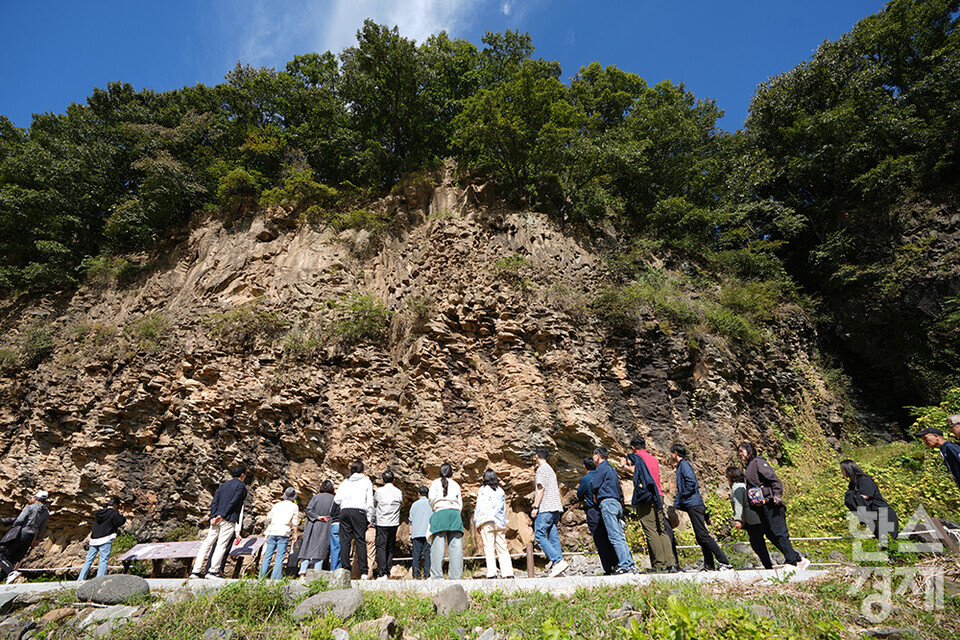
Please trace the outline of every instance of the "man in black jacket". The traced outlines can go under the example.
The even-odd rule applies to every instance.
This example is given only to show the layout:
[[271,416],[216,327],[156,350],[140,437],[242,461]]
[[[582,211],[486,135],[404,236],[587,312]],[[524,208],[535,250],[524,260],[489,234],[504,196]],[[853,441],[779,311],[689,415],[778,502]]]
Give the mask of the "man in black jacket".
[[234,535],[239,535],[241,512],[247,492],[245,481],[247,475],[245,466],[239,465],[231,470],[232,479],[220,485],[213,498],[210,509],[210,528],[196,558],[191,574],[191,578],[201,578],[203,566],[212,546],[217,543],[206,574],[207,578],[220,578],[219,570]]
[[108,571],[108,562],[114,541],[120,528],[126,523],[126,518],[117,509],[120,505],[120,498],[114,497],[109,500],[106,507],[97,511],[91,531],[88,552],[85,561],[78,578],[78,582],[85,582],[95,557],[99,556],[99,562],[97,577],[106,575]]

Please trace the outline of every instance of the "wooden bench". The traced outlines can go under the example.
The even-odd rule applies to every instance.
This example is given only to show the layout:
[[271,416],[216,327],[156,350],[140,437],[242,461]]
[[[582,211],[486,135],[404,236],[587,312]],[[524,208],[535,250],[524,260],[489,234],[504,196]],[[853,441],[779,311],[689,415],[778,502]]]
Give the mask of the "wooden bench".
[[[154,579],[160,573],[162,560],[169,559],[189,560],[183,577],[188,577],[191,571],[193,562],[199,552],[204,541],[191,541],[152,543],[139,543],[118,558],[123,565],[125,572],[129,572],[130,564],[134,561],[152,561],[152,571],[149,577]],[[239,543],[232,544],[228,553],[228,558],[235,558],[233,578],[239,578],[244,557],[259,555],[266,538],[253,536],[240,539]]]

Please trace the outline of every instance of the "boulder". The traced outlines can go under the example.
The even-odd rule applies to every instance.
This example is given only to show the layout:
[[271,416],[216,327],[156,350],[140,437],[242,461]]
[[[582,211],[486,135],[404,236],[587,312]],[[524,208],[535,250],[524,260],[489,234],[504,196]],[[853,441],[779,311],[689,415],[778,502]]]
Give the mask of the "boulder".
[[0,594],[0,615],[5,615],[11,612],[15,607],[17,603],[18,594],[14,592],[9,592]]
[[459,585],[453,585],[436,594],[433,599],[434,609],[437,614],[445,616],[465,611],[469,608],[469,599],[463,587]]
[[110,636],[114,630],[130,622],[131,618],[115,618],[106,621],[97,626],[93,633],[94,638],[104,638]]
[[98,625],[108,621],[120,619],[126,619],[138,615],[140,611],[138,607],[120,605],[116,605],[101,609],[96,609],[80,621],[79,625],[81,629],[97,624]]
[[301,582],[292,582],[287,584],[283,588],[283,601],[285,606],[292,607],[305,598],[309,592],[309,588]]
[[10,617],[0,622],[0,640],[21,640],[25,633],[37,627],[35,622],[14,617]]
[[331,590],[336,590],[349,589],[351,582],[350,571],[340,568],[331,573],[328,586]]
[[302,578],[307,582],[311,582],[317,580],[324,580],[329,584],[332,578],[332,572],[319,569],[307,569]]
[[77,599],[82,602],[92,602],[100,604],[114,605],[121,604],[137,596],[150,596],[150,588],[146,580],[138,576],[122,574],[115,574],[98,577],[85,582],[77,588]]
[[386,616],[378,619],[365,621],[353,626],[351,630],[351,635],[366,638],[374,638],[377,640],[399,640],[403,634],[403,629],[395,618],[391,616]]
[[331,632],[333,640],[350,640],[350,636],[349,632],[344,629],[336,628]]
[[314,615],[321,614],[329,611],[342,620],[351,616],[363,603],[363,595],[359,589],[343,589],[341,590],[326,591],[306,599],[295,608],[292,614],[293,619],[298,621]]
[[206,630],[202,636],[203,640],[238,640],[239,636],[236,632],[230,629],[219,627],[211,627]]

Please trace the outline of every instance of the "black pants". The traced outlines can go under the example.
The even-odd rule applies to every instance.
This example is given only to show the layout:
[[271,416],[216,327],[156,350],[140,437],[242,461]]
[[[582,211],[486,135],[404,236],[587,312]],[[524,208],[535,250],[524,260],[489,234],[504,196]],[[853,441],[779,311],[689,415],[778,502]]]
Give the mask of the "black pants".
[[416,537],[412,539],[412,575],[414,579],[425,578],[429,576],[431,565],[430,543],[426,537]]
[[762,565],[766,569],[772,569],[772,562],[766,544],[762,527],[760,524],[748,524],[744,522],[743,525],[748,535],[751,548],[758,557]]
[[670,540],[672,550],[676,567],[680,569],[680,563],[674,531],[665,514],[664,519],[664,527]]
[[704,567],[708,570],[713,570],[716,568],[714,558],[721,564],[729,565],[729,561],[717,542],[709,532],[705,521],[706,515],[706,511],[704,506],[690,506],[685,509],[689,517],[694,531],[696,542],[701,548],[704,559]]
[[617,567],[619,562],[614,548],[610,542],[599,508],[595,506],[590,507],[585,510],[588,529],[592,536],[596,546],[603,571],[607,575],[612,574]]
[[398,526],[376,526],[376,548],[377,576],[389,576],[393,563],[393,556]]
[[766,503],[760,507],[754,509],[760,518],[763,533],[776,547],[783,555],[785,559],[785,564],[796,565],[802,560],[801,556],[793,548],[790,542],[786,520],[785,505],[781,504]]
[[341,567],[349,571],[352,569],[351,562],[351,547],[355,541],[357,552],[357,562],[359,569],[359,576],[367,573],[366,531],[368,526],[368,522],[366,512],[360,509],[343,509],[340,516],[340,539]]

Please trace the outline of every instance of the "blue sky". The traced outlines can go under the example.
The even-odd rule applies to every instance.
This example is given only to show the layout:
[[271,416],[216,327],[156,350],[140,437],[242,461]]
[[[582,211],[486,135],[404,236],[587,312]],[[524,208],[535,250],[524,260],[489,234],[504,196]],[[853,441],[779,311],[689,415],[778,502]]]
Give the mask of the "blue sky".
[[95,87],[120,79],[139,89],[167,90],[198,83],[216,85],[237,62],[280,68],[296,54],[340,49],[354,43],[356,31],[366,17],[399,28],[402,34],[420,41],[441,30],[478,44],[484,31],[518,30],[532,34],[537,56],[561,61],[565,81],[592,60],[636,73],[652,84],[667,79],[684,84],[699,97],[714,98],[726,114],[720,125],[731,131],[741,126],[756,85],[806,59],[824,39],[836,39],[864,17],[884,7],[880,0],[650,0],[585,2],[569,0],[141,0],[49,1],[0,0],[0,112],[21,127],[29,126],[32,112],[63,112],[70,102],[83,102]]

